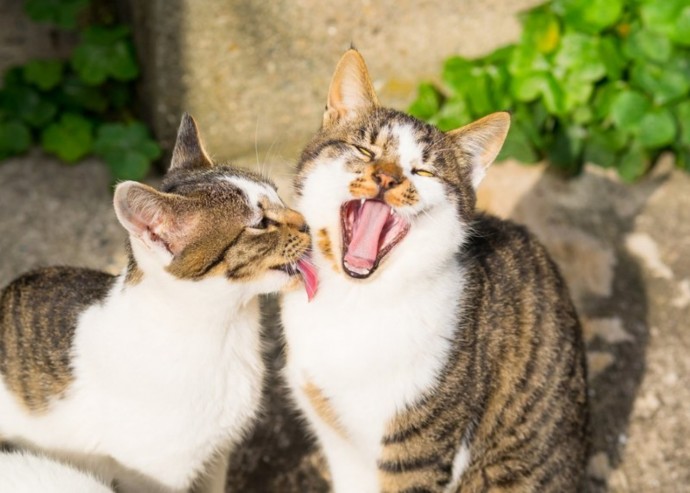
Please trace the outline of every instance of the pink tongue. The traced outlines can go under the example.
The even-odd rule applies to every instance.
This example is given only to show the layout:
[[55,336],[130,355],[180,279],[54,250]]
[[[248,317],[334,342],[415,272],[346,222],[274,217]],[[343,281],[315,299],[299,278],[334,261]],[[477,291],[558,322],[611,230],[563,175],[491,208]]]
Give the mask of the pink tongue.
[[390,208],[382,202],[376,201],[365,201],[359,212],[359,218],[354,221],[351,241],[344,259],[352,267],[369,270],[373,267],[379,248],[379,240],[383,229],[390,213]]
[[318,288],[318,275],[316,270],[312,263],[307,259],[299,259],[297,263],[297,268],[303,279],[309,302],[312,300]]

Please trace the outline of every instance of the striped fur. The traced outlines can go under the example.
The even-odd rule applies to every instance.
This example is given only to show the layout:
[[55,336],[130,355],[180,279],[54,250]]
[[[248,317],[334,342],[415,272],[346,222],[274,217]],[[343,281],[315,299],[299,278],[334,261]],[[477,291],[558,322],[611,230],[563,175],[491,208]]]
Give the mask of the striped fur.
[[[501,147],[508,128],[507,114],[493,114],[456,131],[444,133],[407,115],[378,105],[361,55],[352,50],[343,57],[333,77],[323,127],[304,150],[296,179],[299,207],[322,245],[329,234],[329,248],[314,253],[321,275],[319,294],[309,305],[290,293],[284,297],[282,317],[289,354],[285,374],[296,402],[316,434],[328,460],[335,493],[508,492],[579,492],[588,445],[586,380],[581,329],[564,280],[542,246],[524,227],[475,212],[476,188]],[[353,199],[381,200],[410,223],[408,234],[381,259],[371,276],[360,280],[332,267],[332,256],[341,261],[347,249],[341,206]]]
[[248,429],[258,411],[264,371],[260,350],[258,295],[296,286],[300,282],[292,266],[311,246],[303,216],[284,206],[273,184],[261,176],[210,161],[202,147],[194,120],[184,115],[170,168],[160,190],[131,181],[119,184],[113,197],[117,217],[128,232],[129,263],[120,276],[76,268],[48,268],[24,275],[5,288],[0,298],[0,437],[13,445],[73,463],[117,485],[118,492],[181,492],[198,483],[200,491],[223,492],[228,453]]

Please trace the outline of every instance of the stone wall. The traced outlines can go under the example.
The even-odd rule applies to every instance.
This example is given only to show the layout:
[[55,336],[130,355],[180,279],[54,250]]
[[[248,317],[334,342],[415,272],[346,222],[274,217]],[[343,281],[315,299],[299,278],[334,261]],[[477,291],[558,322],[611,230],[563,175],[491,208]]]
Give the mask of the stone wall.
[[133,20],[143,67],[145,103],[156,132],[167,147],[171,144],[182,110],[192,113],[200,123],[209,151],[220,159],[254,156],[256,150],[292,159],[318,126],[331,74],[340,55],[353,43],[365,55],[382,103],[404,109],[414,97],[417,85],[421,80],[438,78],[444,59],[453,54],[480,55],[515,40],[521,28],[515,14],[544,1],[538,0],[467,0],[451,2],[442,0],[413,1],[409,0],[336,0],[328,2],[309,0],[153,0],[147,1],[121,0],[126,2]]

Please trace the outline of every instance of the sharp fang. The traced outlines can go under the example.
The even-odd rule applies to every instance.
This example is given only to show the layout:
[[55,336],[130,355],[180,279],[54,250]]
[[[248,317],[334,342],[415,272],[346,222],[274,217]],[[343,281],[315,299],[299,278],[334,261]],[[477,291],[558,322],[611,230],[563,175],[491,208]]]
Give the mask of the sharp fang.
[[360,205],[364,205],[365,201],[365,198],[361,198],[360,201]]
[[396,214],[395,209],[394,211],[391,207],[390,214],[392,216],[394,216]]

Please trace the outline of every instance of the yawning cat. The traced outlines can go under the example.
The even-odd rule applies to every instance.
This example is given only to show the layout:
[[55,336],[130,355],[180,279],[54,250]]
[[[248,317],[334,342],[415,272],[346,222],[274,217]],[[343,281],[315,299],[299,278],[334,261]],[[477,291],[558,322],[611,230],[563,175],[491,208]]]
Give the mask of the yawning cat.
[[287,345],[285,374],[295,400],[311,426],[326,456],[336,493],[493,491],[576,492],[584,469],[587,446],[587,396],[583,346],[580,326],[564,282],[542,246],[523,227],[475,212],[476,189],[504,142],[511,122],[508,113],[495,113],[447,134],[405,114],[379,106],[361,54],[352,49],[343,56],[332,79],[322,127],[303,152],[296,177],[297,205],[310,226],[320,279],[319,292],[310,304],[302,292],[290,292],[283,297],[282,317]]

